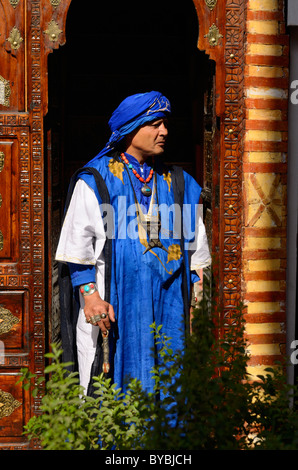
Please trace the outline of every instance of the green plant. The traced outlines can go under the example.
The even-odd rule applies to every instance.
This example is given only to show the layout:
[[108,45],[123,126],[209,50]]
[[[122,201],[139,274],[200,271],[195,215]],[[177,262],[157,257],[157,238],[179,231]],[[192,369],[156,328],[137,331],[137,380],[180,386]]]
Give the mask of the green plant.
[[[131,381],[125,394],[118,388],[102,375],[94,378],[94,385],[97,389],[97,398],[85,396],[79,382],[77,373],[68,373],[66,367],[70,364],[61,363],[60,359],[62,351],[57,345],[52,344],[52,352],[45,355],[52,363],[44,370],[48,377],[46,381],[46,388],[40,409],[41,414],[31,418],[25,427],[25,434],[31,439],[39,439],[44,450],[74,450],[109,449],[113,448],[122,449],[141,448],[143,428],[145,432],[146,422],[149,418],[148,412],[150,408],[144,400],[145,395],[141,388],[141,384],[136,380]],[[23,369],[21,379],[26,389],[35,375],[29,373],[27,369]],[[37,393],[35,388],[32,393]]]
[[[220,324],[211,298],[208,294],[208,278],[199,308],[195,310],[192,325],[192,334],[187,337],[185,351],[173,353],[170,339],[163,334],[161,326],[151,325],[155,340],[158,360],[151,373],[154,384],[154,393],[149,394],[144,391],[139,381],[131,378],[125,393],[102,376],[95,377],[96,397],[85,397],[79,384],[77,374],[66,372],[66,365],[60,362],[62,352],[57,345],[52,345],[52,352],[45,356],[52,362],[46,369],[45,393],[42,399],[41,414],[30,419],[25,428],[25,433],[31,439],[39,439],[43,448],[48,450],[107,449],[201,450],[296,449],[298,442],[298,414],[295,406],[290,406],[290,396],[296,403],[297,387],[288,385],[281,367],[268,369],[265,374],[252,382],[247,374],[247,346],[244,336],[243,312],[241,306],[224,325]],[[21,380],[27,388],[36,377],[24,370]]]
[[297,450],[298,446],[298,417],[297,408],[298,390],[297,385],[288,385],[284,367],[286,364],[276,364],[276,368],[266,368],[266,375],[259,375],[259,382],[255,382],[249,389],[250,395],[250,414],[252,422],[255,424],[255,449],[266,450]]
[[[41,415],[33,416],[29,421],[25,427],[25,433],[30,438],[40,439],[42,447],[49,450],[70,450],[74,444],[76,449],[82,448],[87,449],[91,448],[93,435],[90,420],[80,397],[82,390],[78,383],[77,374],[67,374],[65,367],[68,365],[60,363],[60,357],[63,351],[54,344],[52,346],[52,352],[45,355],[52,363],[45,369],[45,373],[50,377],[45,382],[45,391],[40,409]],[[24,387],[28,387],[33,376],[29,374],[27,369],[22,369],[23,374],[20,379],[24,383]],[[33,395],[37,390],[33,389]]]
[[246,376],[246,360],[244,340],[241,335],[242,329],[242,314],[239,310],[223,340],[217,339],[214,333],[214,323],[206,311],[198,310],[194,313],[193,332],[187,341],[187,346],[183,354],[178,354],[174,358],[168,354],[168,345],[163,346],[163,366],[159,370],[158,382],[162,384],[164,398],[156,408],[156,418],[152,421],[153,431],[147,437],[147,448],[154,449],[210,450],[215,449],[234,449],[247,448],[247,424],[249,420],[249,388],[245,382]]

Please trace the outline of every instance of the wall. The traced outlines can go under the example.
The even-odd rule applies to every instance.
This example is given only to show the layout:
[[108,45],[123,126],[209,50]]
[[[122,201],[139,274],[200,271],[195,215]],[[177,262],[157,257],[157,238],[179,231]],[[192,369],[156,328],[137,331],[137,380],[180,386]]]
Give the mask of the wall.
[[243,272],[242,285],[245,302],[247,306],[246,317],[247,324],[246,329],[251,357],[248,372],[254,375],[264,372],[265,368],[281,358],[285,354],[286,330],[285,318],[286,276],[286,200],[287,152],[288,63],[288,37],[285,33],[284,5],[282,0],[248,0],[247,9],[247,37],[245,63],[245,98],[246,126],[243,161],[243,189],[244,207],[243,246],[242,256],[243,260]]
[[289,102],[289,134],[288,157],[287,199],[288,210],[287,233],[287,297],[286,301],[287,321],[287,355],[292,359],[288,368],[288,379],[291,384],[297,375],[297,366],[298,360],[296,351],[297,349],[296,342],[298,337],[297,332],[298,332],[296,319],[297,315],[297,242],[298,238],[297,234],[298,230],[298,187],[297,183],[298,175],[298,161],[297,157],[298,139],[297,127],[298,117],[298,34],[298,5],[296,0],[288,0],[287,22],[290,38],[290,64],[289,87],[290,91]]

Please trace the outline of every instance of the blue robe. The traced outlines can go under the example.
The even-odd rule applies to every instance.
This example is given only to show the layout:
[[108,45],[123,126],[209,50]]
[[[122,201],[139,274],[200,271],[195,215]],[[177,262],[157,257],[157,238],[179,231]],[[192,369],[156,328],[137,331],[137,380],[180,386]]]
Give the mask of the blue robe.
[[[183,351],[185,335],[185,302],[182,283],[183,263],[185,263],[187,275],[188,298],[190,291],[190,284],[198,279],[195,273],[190,273],[188,245],[194,237],[196,214],[200,196],[201,188],[191,176],[184,172],[185,187],[184,194],[184,203],[188,209],[184,215],[184,260],[181,252],[179,226],[174,226],[175,218],[172,211],[169,218],[167,209],[175,204],[171,171],[164,172],[161,165],[157,166],[154,178],[148,183],[153,193],[152,197],[156,198],[157,192],[158,203],[161,208],[161,227],[159,238],[166,250],[155,248],[144,253],[148,244],[148,239],[144,239],[140,232],[139,220],[136,215],[135,196],[144,215],[148,213],[151,197],[144,196],[141,191],[143,185],[130,170],[126,171],[122,162],[113,160],[110,155],[104,155],[89,162],[86,166],[96,168],[103,178],[108,190],[113,211],[112,257],[110,283],[110,301],[115,311],[116,321],[109,336],[112,369],[114,382],[125,390],[125,384],[130,377],[141,380],[143,388],[153,392],[153,382],[151,370],[154,365],[154,340],[150,325],[154,322],[162,327],[161,331],[171,338],[171,346],[174,351]],[[72,279],[75,286],[95,280],[94,267],[70,264]],[[80,176],[95,192],[105,221],[105,212],[93,176],[83,172]],[[143,166],[143,174],[137,160],[126,153],[129,162],[146,180],[151,168],[146,162]]]

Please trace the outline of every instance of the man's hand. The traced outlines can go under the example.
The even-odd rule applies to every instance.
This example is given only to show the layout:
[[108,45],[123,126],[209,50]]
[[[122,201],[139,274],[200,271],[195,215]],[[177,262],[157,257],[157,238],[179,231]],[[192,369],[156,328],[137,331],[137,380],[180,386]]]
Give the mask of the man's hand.
[[101,320],[96,323],[100,328],[105,335],[111,327],[110,321],[115,323],[115,315],[114,310],[112,305],[105,301],[100,297],[97,291],[92,294],[84,297],[85,304],[84,311],[87,323],[95,324],[90,321],[91,317],[105,313],[107,314],[106,318]]

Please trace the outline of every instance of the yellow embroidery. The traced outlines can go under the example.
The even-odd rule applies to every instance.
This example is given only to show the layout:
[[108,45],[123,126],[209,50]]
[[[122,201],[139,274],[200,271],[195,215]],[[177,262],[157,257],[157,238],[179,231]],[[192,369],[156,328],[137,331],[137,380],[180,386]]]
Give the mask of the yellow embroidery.
[[173,269],[172,269],[168,271],[160,259],[154,251],[150,250],[151,253],[156,256],[159,261],[167,273],[171,275],[173,274]]
[[167,263],[168,263],[172,260],[178,260],[180,259],[182,254],[181,250],[180,245],[177,244],[173,244],[168,247],[168,256]]
[[123,174],[124,168],[124,164],[121,162],[116,161],[118,160],[111,159],[108,165],[111,172],[114,176],[121,180],[124,185],[123,177],[122,172]]
[[168,189],[170,193],[171,183],[171,174],[169,171],[166,175],[165,172],[163,175],[164,179],[167,183],[168,185]]

